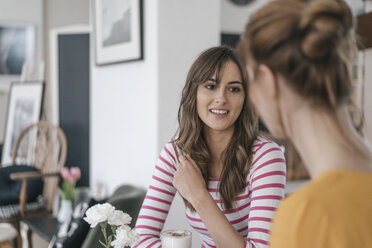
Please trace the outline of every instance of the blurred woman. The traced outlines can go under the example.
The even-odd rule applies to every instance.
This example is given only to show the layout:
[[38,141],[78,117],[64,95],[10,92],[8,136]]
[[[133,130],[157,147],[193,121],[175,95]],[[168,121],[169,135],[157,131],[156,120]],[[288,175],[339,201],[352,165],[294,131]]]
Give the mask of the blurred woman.
[[353,54],[355,50],[352,12],[343,0],[316,0],[312,1],[279,0],[270,2],[254,14],[247,25],[243,38],[239,45],[239,50],[245,61],[249,76],[249,93],[250,99],[273,136],[291,139],[304,162],[312,178],[312,182],[305,186],[283,201],[274,219],[270,247],[297,248],[315,247],[320,248],[339,247],[372,247],[372,154],[370,145],[359,134],[353,126],[348,109],[352,87],[352,70]]
[[161,245],[159,234],[163,228],[171,204],[177,191],[182,195],[186,204],[186,216],[190,224],[202,237],[202,247],[267,247],[272,218],[275,210],[284,195],[285,179],[285,162],[282,151],[276,144],[258,135],[257,128],[257,120],[246,100],[247,80],[243,68],[229,47],[215,47],[207,50],[198,57],[191,67],[182,94],[178,117],[179,129],[175,139],[165,145],[156,164],[151,184],[139,215],[136,227],[142,239],[136,247],[157,247]]

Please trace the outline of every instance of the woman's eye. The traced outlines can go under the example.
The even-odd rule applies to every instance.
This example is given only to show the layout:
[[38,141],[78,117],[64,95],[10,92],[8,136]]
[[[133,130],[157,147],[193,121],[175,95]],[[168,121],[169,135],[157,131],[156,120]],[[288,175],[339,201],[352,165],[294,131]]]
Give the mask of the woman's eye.
[[208,89],[213,90],[217,87],[213,84],[207,84],[205,87]]
[[239,92],[242,90],[238,87],[232,87],[228,89],[232,92]]

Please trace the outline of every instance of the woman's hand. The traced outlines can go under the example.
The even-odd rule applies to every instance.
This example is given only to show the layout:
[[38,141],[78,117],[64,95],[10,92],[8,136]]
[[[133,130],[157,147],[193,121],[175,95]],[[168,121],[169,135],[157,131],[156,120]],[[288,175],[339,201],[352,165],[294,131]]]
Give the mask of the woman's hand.
[[194,200],[196,200],[200,196],[201,198],[203,193],[207,192],[204,179],[203,180],[202,174],[200,170],[193,159],[189,155],[183,156],[179,156],[179,164],[173,180],[173,184],[182,196],[193,205]]
[[205,182],[201,172],[195,161],[190,158],[187,154],[186,156],[180,156],[178,168],[174,175],[173,184],[182,196],[191,203],[199,215],[218,247],[244,247],[244,239],[234,228],[221,211],[212,197],[209,193],[205,186]]

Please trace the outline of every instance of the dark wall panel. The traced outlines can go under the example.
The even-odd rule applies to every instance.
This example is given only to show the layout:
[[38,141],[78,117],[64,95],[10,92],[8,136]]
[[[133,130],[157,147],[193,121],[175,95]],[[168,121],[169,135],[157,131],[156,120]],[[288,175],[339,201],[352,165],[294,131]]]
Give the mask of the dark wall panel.
[[82,173],[82,177],[78,182],[78,186],[89,186],[89,113],[89,84],[90,80],[89,63],[89,34],[62,34],[58,36],[59,90],[59,124],[66,134],[68,142],[68,154],[66,164],[67,167],[76,166],[80,167]]
[[225,33],[221,33],[221,45],[224,45],[233,48],[235,48],[237,44],[238,43],[240,38],[240,34]]

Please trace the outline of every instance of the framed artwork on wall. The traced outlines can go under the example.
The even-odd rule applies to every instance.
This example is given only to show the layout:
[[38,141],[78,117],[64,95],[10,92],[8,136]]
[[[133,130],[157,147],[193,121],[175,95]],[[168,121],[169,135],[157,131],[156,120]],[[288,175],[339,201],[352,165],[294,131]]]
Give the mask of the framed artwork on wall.
[[94,21],[95,25],[94,32],[96,65],[101,65],[125,62],[143,59],[143,0],[94,0]]
[[30,24],[23,24],[7,22],[0,22],[0,75],[20,75],[22,71],[23,64],[26,62],[31,64],[34,59],[35,43],[35,27]]
[[12,152],[15,141],[20,133],[22,129],[31,124],[39,121],[40,119],[43,101],[44,83],[42,82],[15,82],[11,84],[8,107],[6,124],[2,154],[1,164],[4,166],[11,164],[12,160]]

